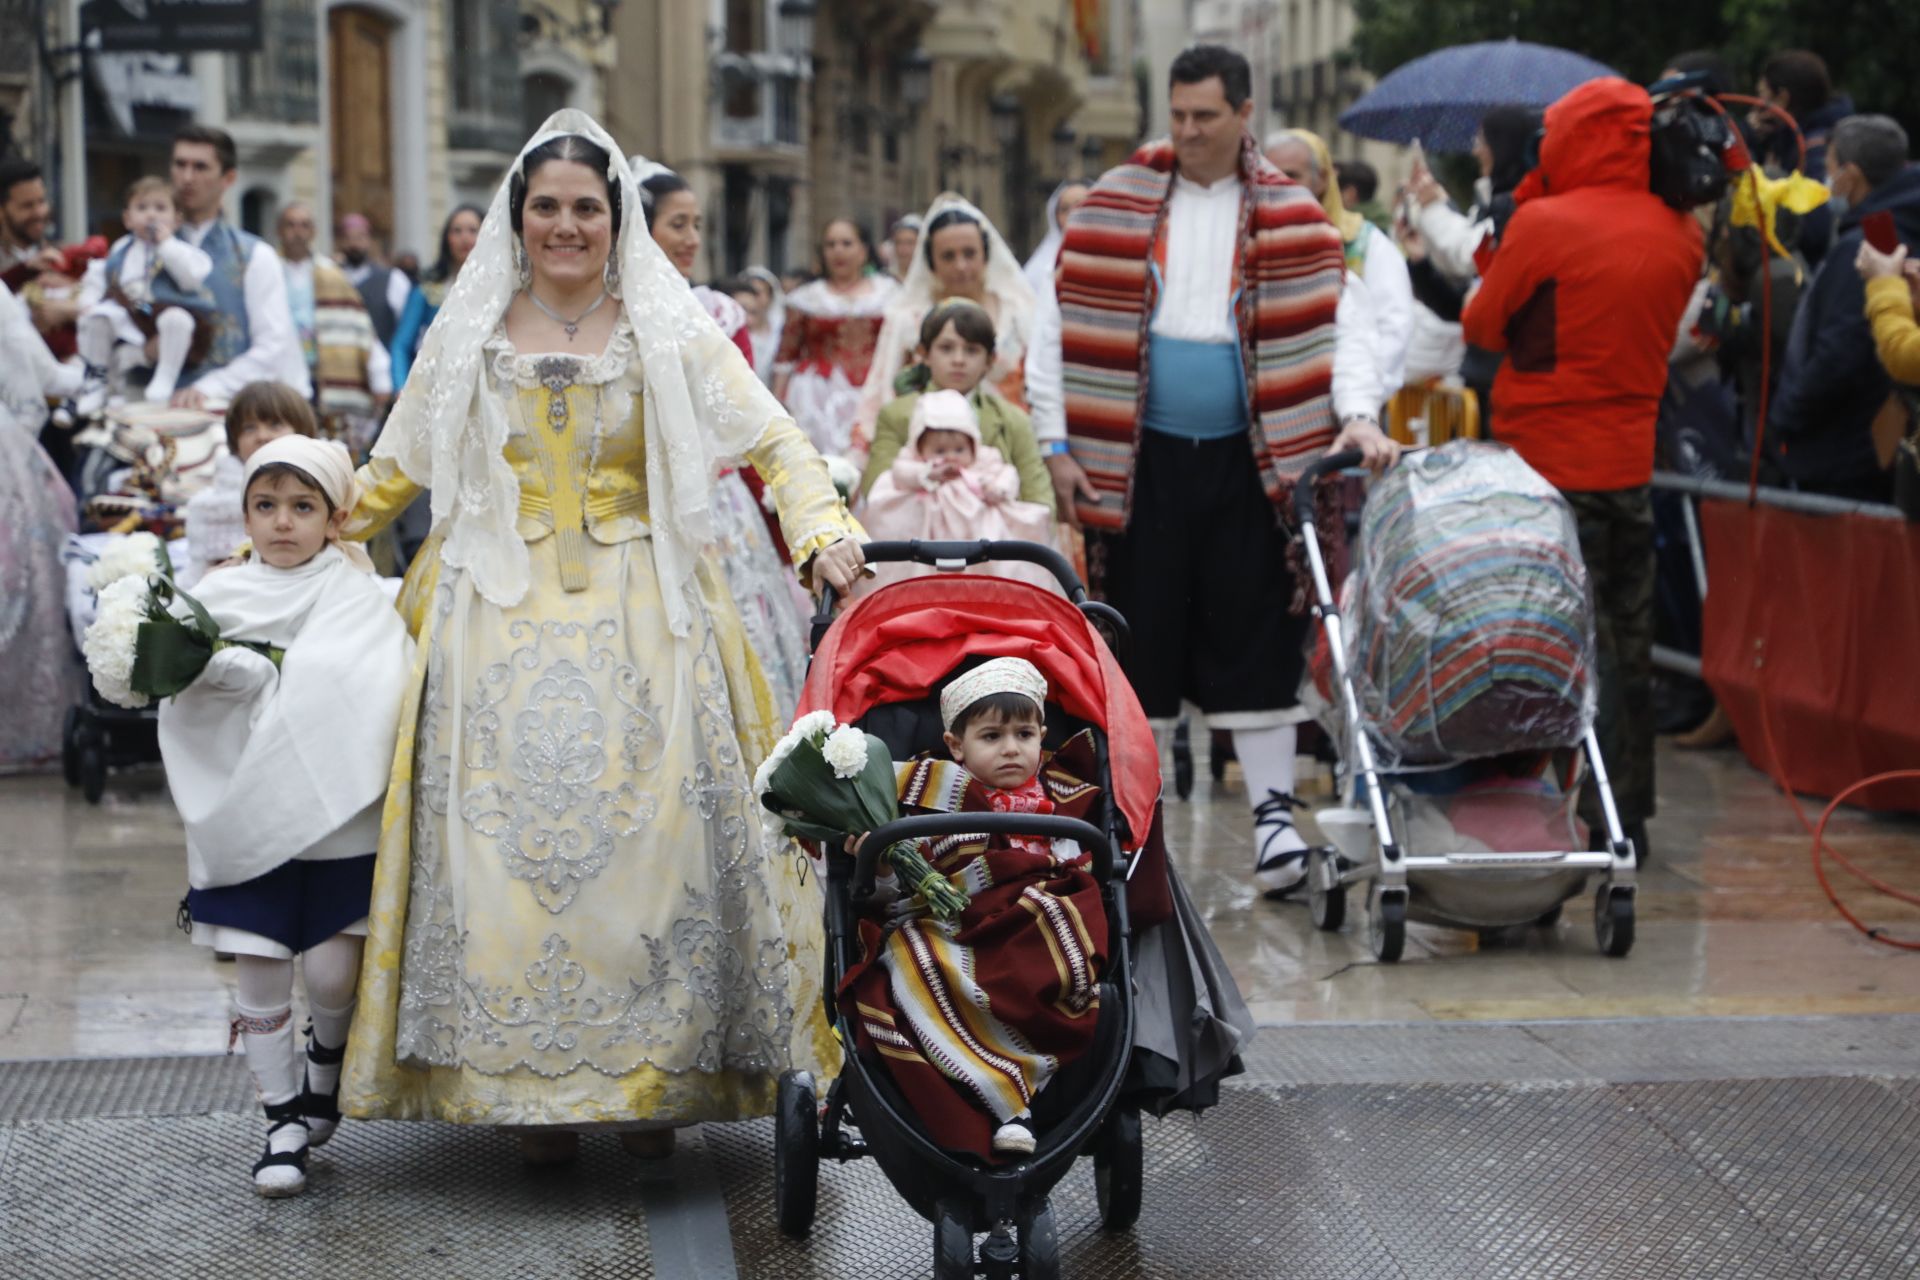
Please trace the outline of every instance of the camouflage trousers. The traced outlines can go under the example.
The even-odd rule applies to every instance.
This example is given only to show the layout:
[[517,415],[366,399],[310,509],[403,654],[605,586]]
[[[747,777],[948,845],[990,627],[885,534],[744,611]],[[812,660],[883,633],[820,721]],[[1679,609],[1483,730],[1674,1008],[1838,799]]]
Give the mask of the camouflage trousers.
[[[1562,491],[1577,520],[1579,542],[1593,592],[1597,638],[1599,707],[1596,729],[1623,826],[1631,826],[1652,817],[1655,811],[1655,734],[1651,700],[1655,548],[1650,487],[1613,491]],[[1596,791],[1590,784],[1581,798],[1581,816],[1596,827],[1604,822]]]

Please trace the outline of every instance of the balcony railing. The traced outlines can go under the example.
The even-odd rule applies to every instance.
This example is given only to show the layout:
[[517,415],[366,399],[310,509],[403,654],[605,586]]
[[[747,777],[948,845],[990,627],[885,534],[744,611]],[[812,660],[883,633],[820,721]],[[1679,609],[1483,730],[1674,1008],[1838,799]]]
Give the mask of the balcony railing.
[[749,87],[737,86],[713,97],[713,140],[716,148],[735,151],[798,148],[802,145],[801,124],[802,78],[792,71],[757,69],[757,81]]
[[263,49],[257,53],[228,55],[228,116],[235,120],[301,125],[319,123],[319,57],[314,0],[265,0],[263,11]]

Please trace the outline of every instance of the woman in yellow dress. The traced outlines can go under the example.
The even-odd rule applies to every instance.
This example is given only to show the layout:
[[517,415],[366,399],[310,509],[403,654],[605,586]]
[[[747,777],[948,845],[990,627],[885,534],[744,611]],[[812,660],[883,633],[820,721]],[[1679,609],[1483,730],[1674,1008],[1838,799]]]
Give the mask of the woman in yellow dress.
[[632,173],[610,137],[581,112],[559,111],[528,145],[499,192],[366,470],[351,535],[369,536],[430,486],[436,526],[401,599],[421,642],[384,820],[367,951],[339,1103],[349,1115],[519,1126],[529,1159],[566,1158],[584,1126],[615,1126],[635,1154],[663,1154],[676,1126],[769,1114],[783,1069],[835,1070],[838,1054],[822,1012],[818,899],[762,828],[748,783],[781,728],[720,568],[710,551],[712,486],[723,462],[744,457],[766,478],[797,565],[843,589],[860,573],[859,535],[814,451],[647,234]]

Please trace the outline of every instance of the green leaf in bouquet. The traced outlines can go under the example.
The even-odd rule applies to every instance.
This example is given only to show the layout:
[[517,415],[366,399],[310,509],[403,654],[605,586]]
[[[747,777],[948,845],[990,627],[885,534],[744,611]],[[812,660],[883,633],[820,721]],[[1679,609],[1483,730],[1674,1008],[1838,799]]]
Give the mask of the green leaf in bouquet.
[[199,676],[214,652],[213,644],[207,637],[177,619],[143,622],[137,629],[136,650],[128,684],[137,692],[156,698],[170,697],[182,691]]
[[815,841],[838,849],[848,833],[839,829],[806,820],[782,809],[773,803],[766,803],[766,807],[781,819],[787,835],[799,839]]

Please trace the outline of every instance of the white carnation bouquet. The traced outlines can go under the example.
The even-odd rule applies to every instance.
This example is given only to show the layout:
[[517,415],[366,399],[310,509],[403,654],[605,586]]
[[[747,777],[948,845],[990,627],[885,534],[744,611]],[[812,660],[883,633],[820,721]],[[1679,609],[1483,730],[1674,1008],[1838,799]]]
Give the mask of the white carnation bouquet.
[[[204,606],[177,586],[164,544],[151,533],[137,533],[109,542],[89,572],[89,582],[99,597],[96,616],[83,635],[81,648],[96,689],[108,702],[131,709],[147,707],[153,699],[176,695],[198,676],[214,652],[240,643],[279,664],[284,651],[262,644],[224,640]],[[187,610],[187,618],[177,617],[171,609],[176,600]]]
[[[896,772],[889,750],[881,740],[850,725],[840,725],[829,711],[817,711],[801,717],[775,747],[755,775],[754,793],[788,836],[837,847],[846,837],[872,831],[899,818]],[[968,896],[930,866],[911,841],[888,847],[881,856],[939,919],[958,919],[968,904]]]

